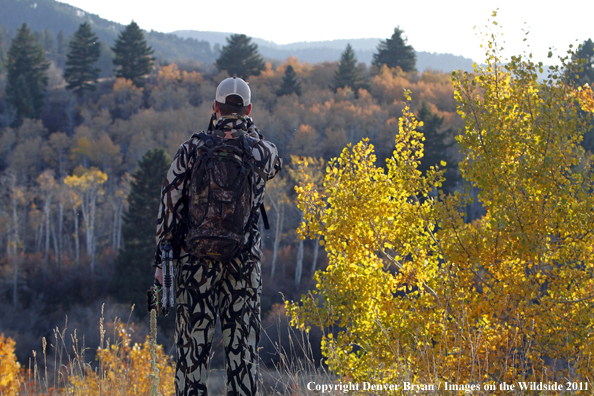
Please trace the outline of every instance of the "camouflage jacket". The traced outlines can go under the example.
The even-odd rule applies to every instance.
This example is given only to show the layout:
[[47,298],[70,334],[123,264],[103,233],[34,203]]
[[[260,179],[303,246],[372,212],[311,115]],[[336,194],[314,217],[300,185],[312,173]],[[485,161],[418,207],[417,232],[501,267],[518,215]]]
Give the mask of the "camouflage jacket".
[[[178,247],[180,258],[187,254],[184,249],[183,236],[179,234],[183,228],[184,219],[188,196],[191,173],[195,165],[197,148],[203,145],[204,141],[194,135],[190,139],[183,143],[177,152],[162,186],[161,199],[158,215],[156,238],[157,247],[156,260],[160,263],[160,247],[163,240],[180,241]],[[249,117],[223,116],[217,122],[214,130],[228,134],[242,130],[246,132],[250,138],[257,141],[252,150],[256,165],[269,180],[275,176],[282,168],[282,161],[274,144],[265,140],[262,135]],[[252,202],[253,208],[258,208],[264,199],[265,187],[265,181],[258,172],[255,177],[256,185],[256,193]],[[255,258],[261,259],[261,236],[256,223],[254,225],[251,252]],[[249,242],[250,234],[246,233],[245,244]],[[216,133],[211,130],[206,133]]]

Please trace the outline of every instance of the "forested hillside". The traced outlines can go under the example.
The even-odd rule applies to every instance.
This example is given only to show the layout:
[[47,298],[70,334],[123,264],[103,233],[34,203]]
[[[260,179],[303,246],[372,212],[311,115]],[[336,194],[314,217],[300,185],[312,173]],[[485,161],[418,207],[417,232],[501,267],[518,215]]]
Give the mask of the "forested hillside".
[[[99,63],[102,69],[102,76],[112,76],[111,61],[113,54],[109,48],[124,26],[118,23],[112,22],[72,6],[52,0],[0,0],[0,26],[2,30],[0,34],[0,47],[3,51],[7,50],[8,43],[22,23],[26,23],[37,35],[49,58],[54,60],[63,67],[63,57],[66,53],[68,41],[81,23],[88,22],[92,27],[102,45],[102,58]],[[185,39],[173,34],[151,31],[146,33],[147,42],[155,49],[155,57],[162,61],[173,61],[182,59],[196,63],[203,67],[212,63],[217,58],[217,53],[208,42],[189,38]]]
[[[62,66],[52,60],[52,52],[43,48],[44,33],[21,26],[14,40],[3,39],[3,61],[0,77],[0,169],[3,188],[0,239],[2,286],[1,331],[16,338],[19,357],[24,360],[41,336],[69,316],[71,325],[86,328],[90,338],[100,303],[108,301],[112,310],[122,316],[136,302],[136,320],[144,320],[144,291],[151,285],[152,236],[157,207],[139,214],[149,221],[141,231],[137,213],[129,213],[131,200],[154,201],[160,190],[159,176],[147,196],[131,197],[131,183],[142,183],[139,162],[147,155],[158,155],[153,149],[163,149],[170,159],[191,134],[205,129],[211,114],[215,87],[228,74],[222,60],[214,73],[199,72],[190,67],[152,59],[149,45],[144,53],[151,66],[137,78],[93,78],[93,69],[100,73],[102,56],[91,51],[84,38],[95,33],[81,26],[71,42],[63,44]],[[424,167],[446,160],[451,165],[449,189],[456,187],[456,149],[452,139],[461,122],[455,107],[449,73],[409,71],[377,65],[369,69],[357,64],[357,58],[343,58],[340,62],[309,64],[290,57],[275,68],[262,62],[248,79],[253,93],[253,119],[266,138],[276,143],[288,167],[270,184],[266,204],[272,226],[264,234],[265,257],[263,267],[265,282],[262,312],[267,312],[284,298],[295,298],[312,285],[312,272],[325,266],[325,254],[315,242],[299,240],[295,231],[302,215],[295,205],[296,165],[293,158],[308,157],[320,164],[339,154],[347,144],[368,137],[376,145],[381,162],[392,154],[397,120],[403,107],[403,88],[413,90],[415,111],[427,121],[426,132],[434,154],[428,155]],[[29,82],[38,81],[39,93],[36,97],[24,95],[31,90],[14,89],[23,83],[12,63],[20,55],[19,46],[31,46],[51,60],[37,65],[40,71],[25,78]],[[135,237],[143,242],[142,253],[133,249]],[[111,65],[117,75],[126,76],[123,66]],[[41,106],[27,108],[28,99]],[[117,51],[118,44],[105,43]],[[126,28],[139,29],[133,23]],[[27,30],[33,39],[26,40]]]

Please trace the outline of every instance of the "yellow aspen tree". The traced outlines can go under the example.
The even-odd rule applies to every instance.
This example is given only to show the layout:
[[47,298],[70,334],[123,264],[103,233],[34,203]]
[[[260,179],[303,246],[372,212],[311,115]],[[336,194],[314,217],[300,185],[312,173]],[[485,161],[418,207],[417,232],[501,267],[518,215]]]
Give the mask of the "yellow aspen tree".
[[[449,268],[443,279],[456,286],[448,289],[447,300],[451,307],[449,314],[459,327],[448,326],[444,344],[457,345],[456,363],[475,369],[464,376],[480,380],[509,381],[519,378],[563,377],[574,379],[575,375],[592,376],[594,368],[591,364],[594,286],[593,249],[594,209],[592,160],[579,145],[588,124],[587,90],[577,90],[564,81],[568,65],[550,67],[541,82],[538,75],[545,71],[542,63],[533,63],[531,55],[514,56],[506,63],[500,56],[501,51],[494,32],[488,39],[485,66],[475,66],[475,73],[456,73],[453,77],[459,114],[465,119],[465,129],[458,139],[463,158],[459,165],[462,177],[479,189],[478,199],[486,210],[486,215],[470,224],[465,224],[458,213],[460,205],[469,202],[464,197],[452,196],[446,200],[441,212],[442,230],[438,233]],[[449,373],[455,369],[449,362]]]
[[103,194],[102,184],[107,181],[107,175],[96,168],[88,169],[79,168],[80,177],[75,174],[64,179],[64,183],[79,194],[81,198],[81,208],[85,225],[87,253],[89,257],[92,271],[94,271],[95,263],[95,216],[97,201],[99,197]]
[[593,378],[594,280],[594,175],[591,156],[579,146],[594,104],[590,87],[575,88],[565,82],[567,64],[550,68],[546,78],[538,79],[544,65],[532,62],[530,55],[513,57],[504,64],[494,33],[487,42],[487,61],[473,73],[454,73],[453,80],[458,109],[466,125],[457,139],[464,157],[460,164],[461,176],[476,188],[486,215],[470,223],[464,222],[464,209],[472,199],[462,191],[433,201],[431,192],[441,186],[443,172],[433,167],[424,178],[417,168],[423,155],[423,137],[416,129],[421,125],[405,106],[396,137],[396,148],[385,169],[376,167],[373,147],[365,140],[345,150],[327,165],[321,192],[306,178],[297,189],[305,220],[299,231],[310,238],[322,237],[329,257],[328,269],[316,272],[317,289],[286,306],[293,324],[306,329],[313,324],[325,330],[322,347],[330,368],[338,374],[358,381],[371,379],[396,380],[408,379],[423,383],[513,383],[520,380],[571,380]]
[[[296,184],[305,180],[312,183],[315,189],[319,191],[322,187],[323,173],[325,166],[325,162],[323,158],[301,157],[295,155],[291,155],[291,164],[287,168],[288,173]],[[299,287],[303,273],[304,262],[303,264],[304,236],[300,236],[298,244],[297,262],[295,276],[295,288]],[[313,250],[314,257],[310,266],[312,275],[314,274],[317,266],[317,261],[319,254],[319,238],[315,238],[315,244]],[[299,209],[300,223],[303,221],[303,211]]]
[[[42,215],[44,231],[44,251],[42,265],[42,271],[44,275],[46,275],[49,258],[51,229],[52,226],[51,221],[52,215],[51,210],[54,197],[57,191],[57,184],[52,170],[46,170],[38,176],[37,181],[39,188],[40,199],[43,201],[43,210]],[[57,255],[55,259],[57,262]]]
[[75,190],[69,186],[65,182],[63,185],[67,188],[63,191],[63,195],[65,200],[69,205],[72,210],[73,215],[74,231],[73,235],[74,243],[74,253],[75,257],[74,259],[76,267],[78,267],[80,263],[80,253],[79,230],[79,223],[78,218],[79,208],[82,203],[82,199],[80,194]]
[[435,203],[430,193],[441,186],[443,172],[433,168],[424,176],[417,168],[423,155],[422,134],[416,130],[419,123],[406,105],[401,118],[393,157],[387,160],[386,170],[375,165],[376,158],[371,144],[366,140],[344,149],[340,156],[327,164],[322,189],[316,189],[307,172],[303,172],[297,191],[299,195],[299,208],[304,212],[304,222],[298,232],[324,244],[329,260],[327,270],[316,272],[317,289],[302,297],[301,304],[290,303],[287,307],[293,324],[306,329],[312,325],[335,330],[326,332],[322,342],[323,352],[331,369],[341,375],[360,381],[380,377],[384,380],[398,380],[411,362],[423,360],[423,351],[439,331],[439,324],[444,308],[436,290],[440,255],[434,241],[435,221]]

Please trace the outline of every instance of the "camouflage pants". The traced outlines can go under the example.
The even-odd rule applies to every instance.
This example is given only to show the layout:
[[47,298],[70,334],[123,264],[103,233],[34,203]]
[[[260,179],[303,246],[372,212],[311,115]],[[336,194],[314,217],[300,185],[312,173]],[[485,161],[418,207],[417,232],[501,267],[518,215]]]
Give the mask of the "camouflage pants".
[[257,395],[257,348],[259,340],[260,322],[261,272],[259,262],[246,252],[239,258],[229,262],[206,260],[187,256],[180,259],[176,277],[176,332],[177,360],[175,384],[177,396],[207,395],[206,379],[207,375],[207,364],[211,350],[218,314],[220,318],[226,357],[227,391],[229,395]]

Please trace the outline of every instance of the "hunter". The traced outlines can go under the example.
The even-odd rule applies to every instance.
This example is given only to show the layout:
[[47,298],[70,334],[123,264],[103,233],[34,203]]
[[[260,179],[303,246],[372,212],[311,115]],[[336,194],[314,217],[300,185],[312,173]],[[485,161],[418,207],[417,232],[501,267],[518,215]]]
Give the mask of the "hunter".
[[263,205],[266,183],[281,170],[282,162],[275,145],[264,138],[250,117],[252,108],[250,87],[243,79],[232,77],[224,80],[217,86],[213,108],[214,112],[206,132],[195,134],[178,149],[162,188],[156,239],[157,246],[155,280],[163,286],[163,272],[161,266],[161,249],[168,245],[172,248],[174,261],[177,360],[175,382],[176,396],[207,395],[207,367],[218,315],[220,319],[226,358],[227,395],[257,395],[258,346],[261,322],[260,304],[262,285],[261,271],[262,249],[258,223],[261,212],[266,227],[267,222]]

